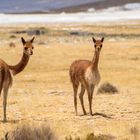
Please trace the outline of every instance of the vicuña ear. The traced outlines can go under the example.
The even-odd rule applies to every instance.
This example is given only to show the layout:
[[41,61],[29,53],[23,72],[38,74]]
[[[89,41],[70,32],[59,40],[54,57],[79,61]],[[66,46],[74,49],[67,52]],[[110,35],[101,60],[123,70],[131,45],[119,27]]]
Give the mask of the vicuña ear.
[[36,37],[33,37],[30,42],[33,43],[33,42],[35,38]]
[[26,42],[22,36],[21,39],[22,42],[24,46]]
[[104,37],[102,37],[101,42],[103,42],[104,41]]
[[96,40],[93,36],[92,38],[92,39],[95,44]]

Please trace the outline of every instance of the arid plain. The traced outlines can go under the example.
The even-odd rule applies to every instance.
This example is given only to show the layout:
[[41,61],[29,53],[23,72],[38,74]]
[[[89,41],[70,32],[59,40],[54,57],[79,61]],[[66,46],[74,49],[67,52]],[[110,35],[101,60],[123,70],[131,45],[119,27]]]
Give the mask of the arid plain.
[[[28,122],[29,123],[44,123],[49,124],[56,134],[59,139],[62,140],[67,136],[71,135],[73,136],[84,136],[84,135],[92,132],[96,135],[103,134],[112,135],[118,140],[127,139],[129,140],[140,139],[140,21],[125,21],[127,22],[115,23],[106,23],[102,24],[100,23],[80,25],[81,24],[54,24],[50,25],[44,24],[34,24],[24,25],[26,24],[0,26],[0,58],[4,60],[9,64],[17,64],[21,58],[23,49],[20,39],[22,36],[26,39],[30,39],[35,33],[34,53],[31,57],[29,63],[23,72],[16,76],[13,81],[13,85],[9,92],[8,99],[7,116],[8,120],[7,124],[0,121],[0,138],[8,131],[10,131],[20,124]],[[77,59],[86,59],[91,60],[94,54],[94,45],[92,41],[92,36],[98,38],[105,36],[103,47],[101,51],[99,66],[101,77],[101,83],[108,82],[117,87],[120,93],[112,94],[96,94],[97,88],[96,88],[93,100],[93,113],[102,113],[109,117],[107,117],[100,115],[96,115],[92,116],[88,115],[84,116],[82,114],[82,108],[78,99],[78,109],[79,115],[75,117],[75,113],[73,103],[73,91],[69,76],[69,67],[72,62]],[[85,94],[85,104],[87,112],[89,112],[87,98],[87,94]],[[0,98],[0,120],[2,120],[2,101]],[[9,43],[14,43],[16,47],[9,47]],[[134,130],[138,133],[135,133],[131,130]]]

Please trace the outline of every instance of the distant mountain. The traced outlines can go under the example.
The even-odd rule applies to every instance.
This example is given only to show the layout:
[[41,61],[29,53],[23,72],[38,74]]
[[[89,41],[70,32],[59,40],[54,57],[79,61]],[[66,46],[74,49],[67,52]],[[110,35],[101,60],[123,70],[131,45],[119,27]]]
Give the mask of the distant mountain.
[[86,4],[81,4],[74,6],[72,6],[61,8],[56,9],[55,12],[69,12],[67,13],[79,12],[88,11],[88,9],[93,8],[96,10],[105,9],[111,7],[121,6],[129,3],[140,3],[140,0],[106,0],[102,1],[90,2]]
[[35,12],[43,12],[56,11],[54,10],[59,9],[67,7],[77,6],[82,4],[86,4],[91,2],[104,1],[102,0],[3,0],[5,1],[1,0],[0,1],[0,13],[27,13],[32,12],[30,13]]
[[140,0],[3,0],[5,1],[0,0],[0,13],[48,13],[65,12],[79,12],[88,10],[90,8],[98,9],[102,9],[114,6],[119,6],[128,3],[140,2]]

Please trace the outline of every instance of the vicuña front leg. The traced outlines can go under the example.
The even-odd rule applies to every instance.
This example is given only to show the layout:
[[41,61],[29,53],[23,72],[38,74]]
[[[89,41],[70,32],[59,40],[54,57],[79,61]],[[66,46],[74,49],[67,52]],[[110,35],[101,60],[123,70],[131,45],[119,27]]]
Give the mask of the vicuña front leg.
[[92,115],[92,113],[91,102],[90,89],[91,88],[87,88],[88,99],[89,103],[89,107],[90,115]]
[[90,88],[90,107],[91,113],[89,114],[93,115],[92,112],[92,105],[93,95],[94,89],[94,85],[91,85]]
[[88,99],[89,103],[89,107],[90,115],[94,115],[92,113],[92,102],[93,94],[94,86],[92,85],[88,85],[87,88]]

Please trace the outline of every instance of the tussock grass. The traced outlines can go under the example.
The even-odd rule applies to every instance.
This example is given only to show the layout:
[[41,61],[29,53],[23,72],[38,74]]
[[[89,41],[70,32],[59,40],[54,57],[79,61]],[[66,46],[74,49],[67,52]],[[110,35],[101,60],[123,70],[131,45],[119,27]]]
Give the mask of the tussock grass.
[[118,89],[113,85],[107,82],[102,84],[101,84],[97,92],[98,93],[107,93],[111,94],[118,93]]
[[55,137],[54,133],[49,126],[45,124],[37,125],[37,126],[33,124],[32,125],[30,124],[24,124],[20,126],[19,126],[14,130],[10,132],[5,134],[5,138],[2,140],[56,140],[56,135]]
[[136,127],[132,127],[130,130],[130,132],[134,137],[135,140],[138,140],[139,136],[139,129]]
[[65,140],[113,140],[116,138],[110,135],[104,135],[102,134],[101,136],[101,134],[97,136],[94,135],[94,133],[89,133],[91,134],[87,134],[84,138],[77,137],[73,138],[70,134],[70,136],[65,138]]

